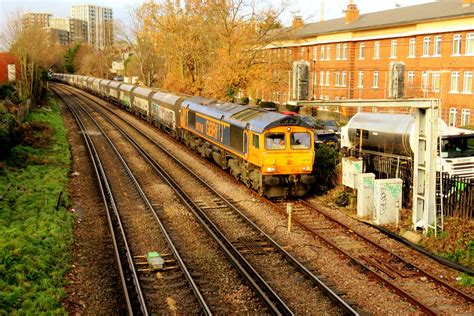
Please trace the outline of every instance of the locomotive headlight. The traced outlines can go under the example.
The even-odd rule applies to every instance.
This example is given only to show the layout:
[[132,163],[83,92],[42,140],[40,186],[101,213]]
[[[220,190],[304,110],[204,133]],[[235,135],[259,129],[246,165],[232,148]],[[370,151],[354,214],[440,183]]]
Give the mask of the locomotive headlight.
[[311,169],[311,167],[309,166],[303,166],[302,169],[304,171],[310,171]]
[[267,167],[266,170],[266,172],[275,172],[276,168],[274,167]]

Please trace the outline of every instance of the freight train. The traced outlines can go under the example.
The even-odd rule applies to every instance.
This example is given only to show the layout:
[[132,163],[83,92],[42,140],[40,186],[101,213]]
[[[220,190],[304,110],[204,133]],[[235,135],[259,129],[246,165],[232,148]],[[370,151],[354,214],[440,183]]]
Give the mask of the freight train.
[[191,96],[104,79],[76,75],[53,73],[53,80],[68,84],[94,94],[121,107],[158,127],[204,157],[212,160],[239,180],[261,194],[270,197],[305,196],[315,179],[312,174],[314,159],[314,135],[311,127],[297,116],[277,113],[254,107],[195,96]]

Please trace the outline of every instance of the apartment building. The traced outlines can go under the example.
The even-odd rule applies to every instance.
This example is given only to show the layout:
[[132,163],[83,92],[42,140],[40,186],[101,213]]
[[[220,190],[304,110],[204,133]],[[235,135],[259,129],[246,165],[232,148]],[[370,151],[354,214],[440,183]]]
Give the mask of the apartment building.
[[46,13],[33,13],[29,12],[22,15],[22,19],[23,27],[31,27],[36,28],[49,27],[50,25],[50,19],[52,18],[52,14]]
[[72,5],[71,12],[71,17],[87,22],[88,27],[87,36],[88,43],[98,49],[102,49],[113,44],[113,12],[111,8],[109,8],[93,5],[85,5]]
[[87,42],[88,38],[88,27],[87,22],[79,19],[73,18],[50,18],[50,26],[55,29],[62,30],[68,32],[68,43],[81,42]]
[[452,126],[474,125],[474,97],[473,93],[474,55],[474,0],[439,0],[435,2],[365,14],[360,14],[356,4],[351,0],[343,18],[311,23],[304,25],[301,19],[295,19],[292,27],[279,30],[262,52],[263,61],[277,65],[286,64],[288,68],[275,66],[274,77],[279,77],[284,84],[276,87],[273,91],[257,91],[257,97],[280,102],[291,100],[323,100],[401,98],[417,98],[424,97],[441,99],[443,119]]

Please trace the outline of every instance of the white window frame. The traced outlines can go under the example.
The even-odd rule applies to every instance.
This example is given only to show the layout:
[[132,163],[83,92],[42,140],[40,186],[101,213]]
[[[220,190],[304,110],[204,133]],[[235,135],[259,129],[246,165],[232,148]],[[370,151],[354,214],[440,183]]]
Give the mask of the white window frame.
[[325,47],[326,46],[322,45],[320,47],[320,60],[325,60]]
[[330,71],[326,71],[326,86],[330,86]]
[[342,71],[341,76],[341,85],[342,87],[346,87],[347,86],[346,82],[347,80],[347,73],[346,71]]
[[335,58],[336,60],[340,60],[341,58],[341,44],[336,44],[336,54]]
[[358,83],[357,87],[359,88],[363,88],[364,87],[364,83],[363,81],[364,77],[364,73],[363,71],[359,71],[358,74]]
[[379,71],[374,71],[373,74],[373,83],[372,88],[378,88],[379,86]]
[[397,40],[391,40],[390,53],[390,57],[391,59],[395,59],[397,56]]
[[305,48],[307,47],[301,47],[300,52],[300,58],[301,60],[305,60],[305,56],[303,55],[306,55],[306,50]]
[[325,79],[324,74],[325,72],[324,71],[320,71],[320,78],[319,85],[322,86],[324,85],[324,77]]
[[342,48],[342,60],[347,60],[348,46],[348,44],[347,43],[343,43]]
[[380,42],[378,41],[377,40],[374,44],[374,52],[373,59],[380,59]]
[[422,57],[429,57],[430,47],[430,40],[431,40],[429,36],[425,36],[423,40],[423,46]]
[[451,126],[455,127],[456,125],[457,113],[457,109],[455,108],[450,108],[449,115],[448,125]]
[[331,60],[331,45],[326,45],[326,60]]
[[459,71],[454,71],[452,72],[451,73],[451,78],[450,89],[449,93],[459,93],[459,81],[460,75]]
[[467,33],[466,36],[465,54],[465,56],[474,56],[474,33]]
[[453,36],[453,40],[452,55],[450,56],[461,56],[462,35],[463,34],[454,34]]
[[361,60],[365,59],[365,43],[359,43],[359,58],[357,59]]
[[409,58],[415,58],[416,56],[416,38],[410,38],[409,42],[408,57]]
[[413,71],[408,71],[407,80],[408,85],[411,87],[415,86],[414,85],[415,72]]
[[438,35],[434,37],[433,54],[432,56],[435,57],[440,57],[441,55],[441,50],[442,36],[440,35]]
[[470,124],[470,113],[471,113],[470,109],[462,109],[461,114],[461,127],[469,126]]
[[472,94],[473,73],[472,71],[471,71],[466,71],[464,72],[463,81],[463,89],[462,93],[465,94]]
[[433,92],[439,92],[440,90],[440,73],[438,72],[433,72],[432,75],[432,88]]
[[422,73],[421,87],[422,91],[427,91],[428,87],[429,76],[428,72],[424,71]]
[[335,79],[334,86],[335,86],[339,87],[340,85],[340,72],[336,71],[338,72],[335,72]]
[[317,59],[317,47],[315,47],[317,46],[313,47],[313,60],[316,61]]

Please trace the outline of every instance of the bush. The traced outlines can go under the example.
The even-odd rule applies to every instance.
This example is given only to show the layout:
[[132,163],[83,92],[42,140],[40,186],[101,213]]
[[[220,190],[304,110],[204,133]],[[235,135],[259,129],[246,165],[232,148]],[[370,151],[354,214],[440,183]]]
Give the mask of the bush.
[[300,107],[300,106],[293,105],[287,104],[286,105],[286,109],[289,111],[296,112],[294,113],[299,113]]
[[315,148],[315,159],[313,167],[313,174],[316,180],[313,187],[316,194],[323,194],[333,188],[337,185],[337,179],[338,175],[337,170],[337,166],[340,161],[340,155],[338,149],[331,146],[326,145],[322,145]]
[[260,101],[258,104],[259,107],[262,108],[272,108],[276,110],[278,110],[278,105],[276,103],[269,101]]
[[14,117],[9,113],[2,108],[0,108],[0,159],[3,159],[6,153],[12,144],[13,143],[12,134],[13,129],[16,123]]

